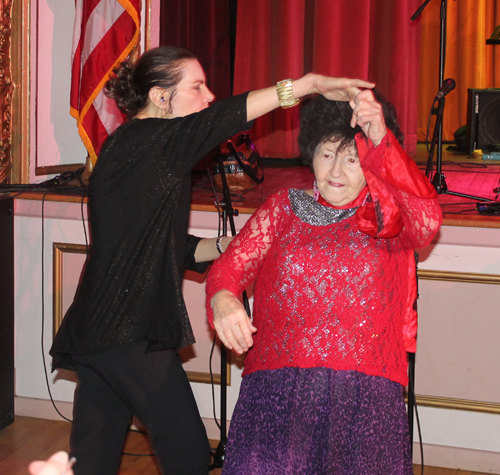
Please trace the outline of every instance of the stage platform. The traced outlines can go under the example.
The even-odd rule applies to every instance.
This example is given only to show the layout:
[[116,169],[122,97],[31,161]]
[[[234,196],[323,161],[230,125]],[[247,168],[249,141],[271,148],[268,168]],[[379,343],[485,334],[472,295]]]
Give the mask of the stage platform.
[[[500,161],[484,160],[470,157],[452,150],[454,144],[443,144],[442,157],[442,172],[445,176],[445,181],[449,191],[494,200],[498,194],[492,190],[500,186]],[[264,170],[265,176],[263,184],[245,193],[232,195],[233,207],[243,214],[251,214],[268,197],[278,190],[286,187],[305,188],[312,188],[313,176],[308,167],[304,167],[296,160],[264,160]],[[446,224],[471,226],[476,225],[484,227],[500,227],[500,216],[488,216],[480,215],[476,208],[478,200],[459,197],[449,194],[440,194],[438,198],[442,208]],[[215,200],[206,171],[200,168],[194,173],[192,199],[192,210],[215,211]],[[421,170],[425,174],[428,157],[427,149],[425,144],[418,144],[417,153],[414,159]],[[436,152],[433,161],[433,173],[436,169]],[[219,193],[218,200],[222,199]]]

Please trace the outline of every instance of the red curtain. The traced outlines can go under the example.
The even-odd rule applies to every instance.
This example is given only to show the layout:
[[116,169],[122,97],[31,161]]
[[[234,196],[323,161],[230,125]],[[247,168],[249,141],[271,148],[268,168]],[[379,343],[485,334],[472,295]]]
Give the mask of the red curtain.
[[[443,119],[443,141],[453,141],[456,130],[467,123],[467,115],[468,89],[500,88],[500,46],[487,45],[486,41],[500,22],[500,2],[496,0],[461,0],[447,2],[447,22],[446,57],[444,77],[456,79],[456,89],[447,96]],[[422,13],[421,18],[422,28],[421,43],[419,105],[419,122],[418,126],[419,140],[425,141],[426,137],[428,118],[433,99],[439,89],[440,12],[441,2],[435,0],[429,3]]]
[[218,100],[231,95],[230,50],[230,0],[162,0],[160,16],[160,44],[177,46],[190,49],[198,58],[206,73],[209,86]]
[[[234,80],[234,93],[265,87],[282,79],[297,78],[310,71],[334,76],[357,77],[376,82],[378,88],[396,107],[399,119],[406,137],[406,148],[411,155],[416,151],[418,74],[419,56],[419,22],[412,22],[410,18],[421,4],[421,0],[334,0],[239,0],[238,5]],[[299,156],[297,141],[299,125],[299,107],[275,112],[257,120],[251,134],[262,156],[280,158],[290,158]]]

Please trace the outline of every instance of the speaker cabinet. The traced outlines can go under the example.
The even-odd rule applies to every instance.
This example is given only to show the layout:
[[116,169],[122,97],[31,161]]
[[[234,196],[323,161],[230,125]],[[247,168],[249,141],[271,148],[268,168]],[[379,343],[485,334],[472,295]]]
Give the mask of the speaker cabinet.
[[468,89],[467,138],[467,144],[468,152],[471,156],[474,150],[480,149],[484,152],[500,151],[500,89]]
[[13,422],[14,418],[14,251],[14,224],[13,199],[0,200],[0,363],[0,430]]

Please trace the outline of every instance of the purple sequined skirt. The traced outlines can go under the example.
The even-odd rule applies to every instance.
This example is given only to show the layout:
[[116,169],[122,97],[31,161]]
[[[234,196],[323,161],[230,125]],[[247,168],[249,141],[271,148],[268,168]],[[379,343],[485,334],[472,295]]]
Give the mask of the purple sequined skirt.
[[231,422],[223,475],[413,475],[412,468],[408,423],[401,385],[381,377],[370,376],[352,371],[336,371],[325,368],[284,368],[278,370],[258,371],[243,378],[240,394]]

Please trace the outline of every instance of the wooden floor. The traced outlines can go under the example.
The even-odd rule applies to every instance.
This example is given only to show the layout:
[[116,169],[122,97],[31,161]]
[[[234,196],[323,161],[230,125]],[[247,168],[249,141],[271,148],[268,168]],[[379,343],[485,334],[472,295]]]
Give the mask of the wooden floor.
[[[0,475],[28,475],[27,467],[30,461],[38,459],[45,459],[56,451],[69,449],[68,440],[69,442],[70,423],[38,419],[18,416],[12,425],[0,431]],[[119,475],[161,475],[152,456],[123,455]],[[145,436],[137,432],[130,432],[123,453],[138,454],[150,454],[151,450]],[[487,475],[474,472],[431,467],[424,467],[424,475]],[[421,466],[414,465],[414,475],[421,475]],[[220,469],[214,469],[210,475],[220,475]],[[216,448],[217,442],[212,440],[212,446]]]

